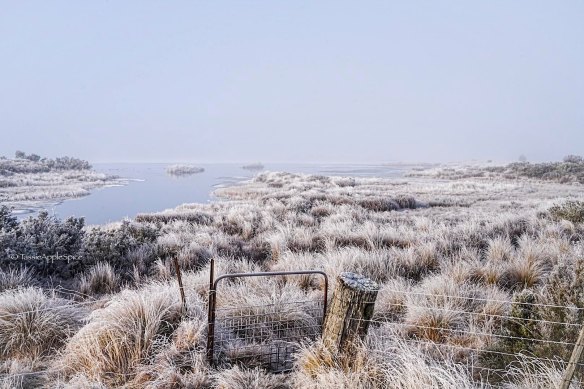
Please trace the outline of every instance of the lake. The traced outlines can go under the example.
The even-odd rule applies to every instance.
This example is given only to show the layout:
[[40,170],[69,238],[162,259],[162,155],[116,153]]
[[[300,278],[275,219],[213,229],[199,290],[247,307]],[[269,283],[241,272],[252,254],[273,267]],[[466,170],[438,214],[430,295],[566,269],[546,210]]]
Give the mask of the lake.
[[[204,203],[216,200],[211,193],[218,187],[234,184],[251,178],[259,172],[246,170],[239,164],[199,164],[195,165],[205,168],[204,172],[186,176],[172,176],[166,173],[167,163],[112,163],[108,164],[93,164],[94,170],[132,180],[127,185],[106,187],[92,190],[90,195],[83,197],[50,204],[45,207],[50,213],[60,218],[72,216],[85,218],[87,224],[101,224],[121,220],[127,217],[133,218],[136,214],[161,211],[185,203]],[[265,171],[284,171],[294,173],[300,173],[362,177],[401,177],[407,169],[403,166],[366,165],[265,164]],[[37,212],[33,212],[19,217],[26,217]]]

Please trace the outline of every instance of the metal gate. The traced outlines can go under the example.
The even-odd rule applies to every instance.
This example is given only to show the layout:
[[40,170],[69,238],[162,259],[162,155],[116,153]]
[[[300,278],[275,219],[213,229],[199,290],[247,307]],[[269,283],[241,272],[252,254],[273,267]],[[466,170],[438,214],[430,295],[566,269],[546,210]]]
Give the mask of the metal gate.
[[[324,272],[315,270],[305,271],[270,272],[225,274],[214,280],[212,269],[209,294],[207,352],[207,357],[211,366],[239,364],[251,367],[259,366],[273,372],[284,372],[290,370],[293,364],[293,356],[301,343],[315,340],[321,336],[324,317],[327,305],[328,279]],[[291,301],[257,306],[217,307],[217,288],[221,280],[251,277],[302,276],[300,275],[321,275],[324,279],[324,294],[322,300]]]

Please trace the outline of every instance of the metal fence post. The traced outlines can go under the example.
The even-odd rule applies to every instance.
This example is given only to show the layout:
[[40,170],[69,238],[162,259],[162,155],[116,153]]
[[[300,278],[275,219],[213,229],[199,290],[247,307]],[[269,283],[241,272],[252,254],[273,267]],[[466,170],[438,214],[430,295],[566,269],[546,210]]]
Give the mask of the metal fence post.
[[214,354],[214,337],[215,315],[215,301],[216,295],[214,275],[214,268],[215,262],[212,256],[210,263],[209,285],[208,300],[208,322],[207,345],[207,358],[210,365],[213,366]]

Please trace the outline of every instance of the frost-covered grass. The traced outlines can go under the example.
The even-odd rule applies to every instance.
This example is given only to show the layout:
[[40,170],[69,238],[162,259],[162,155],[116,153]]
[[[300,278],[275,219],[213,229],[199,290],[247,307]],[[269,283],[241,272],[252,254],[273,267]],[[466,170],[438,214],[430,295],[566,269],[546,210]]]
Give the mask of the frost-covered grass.
[[[4,355],[0,361],[16,383],[18,376],[13,371],[51,369],[55,372],[42,379],[47,386],[154,388],[177,387],[210,388],[486,388],[463,365],[504,368],[471,352],[452,352],[451,345],[504,352],[525,350],[528,355],[565,357],[570,350],[503,342],[500,335],[516,335],[513,319],[505,322],[504,317],[527,314],[515,311],[509,301],[531,301],[584,308],[584,224],[554,209],[569,200],[583,201],[584,193],[580,184],[567,185],[545,180],[509,180],[499,176],[462,178],[410,177],[399,179],[330,177],[267,172],[239,186],[216,191],[225,200],[208,204],[187,204],[160,213],[140,215],[133,221],[83,229],[72,221],[61,225],[50,220],[29,221],[18,227],[5,217],[0,224],[0,242],[18,241],[18,249],[45,250],[55,242],[83,259],[77,263],[33,270],[53,271],[50,281],[72,281],[76,302],[96,300],[88,320],[79,330],[55,336],[60,340],[45,348],[32,365],[17,354]],[[210,369],[204,355],[209,258],[216,259],[216,276],[236,272],[319,269],[328,273],[333,289],[337,273],[354,270],[381,283],[370,334],[351,359],[328,353],[318,343],[304,346],[290,375],[273,375],[257,368]],[[289,300],[316,300],[322,295],[323,285],[319,277],[300,277],[268,281],[250,279],[224,284],[218,297],[218,307],[275,306]],[[553,387],[560,377],[561,367],[518,359],[508,373],[508,388]],[[558,331],[544,322],[583,322],[575,309],[562,316],[561,312],[541,310],[529,313],[541,319],[531,332],[543,339],[572,342],[577,334],[572,330]],[[30,292],[30,274],[4,268],[5,296]],[[172,260],[176,256],[183,269],[188,312],[182,316]],[[38,229],[48,237],[72,237],[67,245],[53,238],[27,246]],[[314,317],[300,314],[282,319],[286,322],[314,323]],[[422,347],[412,340],[436,343],[431,347]],[[27,336],[12,330],[15,339],[27,340]],[[276,313],[266,308],[266,318]],[[24,286],[14,288],[21,279]]]
[[179,176],[184,175],[190,175],[204,172],[204,168],[198,167],[193,165],[181,164],[174,164],[176,165],[171,165],[166,168],[166,172],[171,175]]
[[0,201],[5,205],[20,209],[37,206],[39,203],[83,196],[88,195],[91,189],[108,185],[120,184],[124,182],[111,176],[93,171],[87,161],[66,157],[53,160],[42,158],[38,160],[24,158],[6,159],[0,159]]
[[575,183],[584,184],[584,159],[579,156],[566,156],[562,162],[551,162],[539,163],[519,162],[501,166],[490,166],[490,164],[480,164],[448,166],[440,166],[427,169],[422,169],[408,174],[411,176],[421,176],[452,179],[483,178],[513,179],[511,180],[524,179],[540,180],[564,183]]
[[71,304],[70,300],[49,296],[39,288],[22,288],[3,291],[0,295],[0,359],[37,359],[52,354],[67,341],[68,337],[74,334],[81,326],[81,321],[84,316],[84,310]]

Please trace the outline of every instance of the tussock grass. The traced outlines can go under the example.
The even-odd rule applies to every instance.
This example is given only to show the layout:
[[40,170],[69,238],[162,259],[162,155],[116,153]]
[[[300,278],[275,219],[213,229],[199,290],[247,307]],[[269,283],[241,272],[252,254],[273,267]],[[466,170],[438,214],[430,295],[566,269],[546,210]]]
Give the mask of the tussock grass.
[[159,344],[166,342],[180,322],[181,309],[179,300],[169,287],[162,284],[153,284],[143,290],[139,291],[124,290],[104,307],[92,312],[89,321],[67,344],[59,364],[67,376],[82,374],[93,380],[100,380],[109,385],[121,385],[133,379],[138,365],[152,357]]
[[90,269],[88,273],[81,276],[78,289],[83,294],[88,295],[109,294],[118,290],[121,285],[120,279],[118,275],[110,264],[106,262],[100,262]]
[[272,375],[258,368],[252,369],[243,369],[237,366],[222,371],[215,375],[214,379],[216,389],[284,389],[293,388],[289,384],[286,376],[282,375]]
[[66,381],[59,380],[55,381],[54,386],[55,389],[110,389],[107,385],[101,382],[92,380],[87,377],[83,375],[79,374],[72,377],[70,380]]
[[38,363],[35,359],[21,358],[16,359],[8,359],[1,363],[0,364],[0,389],[22,389],[38,387],[42,386],[45,381],[46,377],[43,373],[35,374],[34,371],[39,369]]
[[137,368],[138,374],[128,386],[138,388],[159,389],[173,387],[182,388],[205,389],[212,387],[212,382],[209,368],[205,359],[205,354],[200,350],[194,350],[190,349],[182,350],[173,345],[157,354],[152,363],[147,365],[142,365]]
[[71,305],[68,300],[49,296],[39,288],[30,287],[26,288],[8,290],[0,293],[0,358],[41,358],[53,353],[64,345],[80,326],[85,313],[83,309]]
[[[544,364],[543,363],[531,360],[524,360],[520,365],[513,368],[507,373],[516,384],[512,386],[515,389],[546,389],[559,387],[563,377],[564,370],[564,366]],[[583,387],[576,379],[569,386],[570,389],[579,389]]]
[[402,321],[405,314],[406,313],[408,292],[412,289],[412,283],[402,278],[398,278],[386,281],[379,291],[377,296],[373,318],[376,321],[385,321],[398,322]]
[[37,284],[33,272],[26,268],[16,269],[11,267],[10,269],[4,270],[0,269],[0,293],[10,289],[15,289],[24,287],[33,286]]
[[456,365],[451,361],[445,361],[441,364],[427,359],[422,351],[402,341],[392,341],[387,338],[378,338],[368,344],[358,347],[355,353],[349,357],[331,354],[320,343],[304,349],[299,356],[297,363],[298,367],[293,377],[294,387],[301,388],[346,388],[370,389],[393,388],[399,389],[432,387],[447,388],[477,388],[462,368]]

